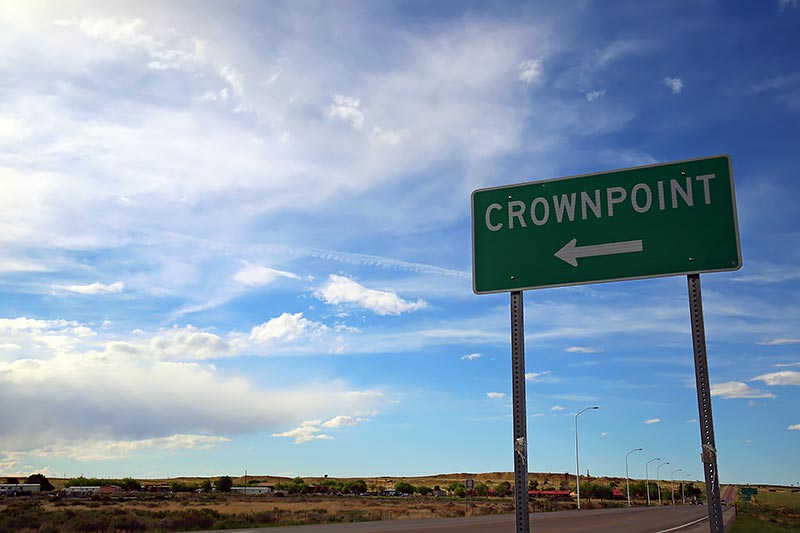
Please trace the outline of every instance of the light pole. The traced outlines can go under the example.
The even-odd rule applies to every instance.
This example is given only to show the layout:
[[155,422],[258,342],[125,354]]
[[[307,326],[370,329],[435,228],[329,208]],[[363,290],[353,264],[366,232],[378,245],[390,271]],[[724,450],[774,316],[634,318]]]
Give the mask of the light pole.
[[597,406],[593,406],[591,407],[587,407],[578,412],[575,416],[575,443],[576,465],[576,475],[577,508],[579,509],[581,508],[580,497],[580,472],[579,465],[578,442],[578,416],[584,412],[588,410],[596,410],[600,408]]
[[682,471],[682,469],[678,469],[674,471],[673,471],[671,475],[671,497],[673,507],[675,505],[674,486],[674,473]]
[[628,455],[637,451],[641,451],[643,448],[637,448],[630,451],[625,454],[626,477],[627,499],[627,504],[629,508],[631,504],[630,491],[629,481],[628,464]]
[[[685,497],[684,490],[685,482],[681,481],[681,494],[682,504],[685,505]],[[684,479],[688,479],[692,476],[688,473],[684,475]]]
[[657,471],[657,484],[658,492],[659,506],[663,505],[662,504],[661,496],[660,483],[660,468],[669,464],[671,463],[667,462],[666,462],[659,465],[658,464]]
[[650,506],[651,504],[650,500],[649,481],[649,474],[648,467],[651,462],[658,461],[661,459],[657,457],[658,458],[651,459],[650,461],[646,462],[646,479],[647,501],[647,505]]

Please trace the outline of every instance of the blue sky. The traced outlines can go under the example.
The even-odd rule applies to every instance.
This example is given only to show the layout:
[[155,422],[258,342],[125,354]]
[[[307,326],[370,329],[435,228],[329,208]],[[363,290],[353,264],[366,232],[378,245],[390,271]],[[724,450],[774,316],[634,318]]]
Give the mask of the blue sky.
[[[644,2],[207,2],[4,2],[0,8],[0,241],[0,475],[199,476],[242,473],[349,476],[402,475],[513,470],[508,296],[471,293],[470,193],[473,189],[727,153],[733,161],[744,268],[702,277],[719,466],[722,482],[800,483],[800,270],[797,139],[800,132],[800,7],[796,0],[754,2],[687,0]],[[646,460],[662,457],[661,477],[703,478],[685,276],[533,291],[525,292],[529,457],[531,471],[574,472],[574,414],[589,404],[601,407],[580,417],[581,465],[593,475],[623,475],[627,450],[645,448],[629,457],[631,476],[644,478]]]

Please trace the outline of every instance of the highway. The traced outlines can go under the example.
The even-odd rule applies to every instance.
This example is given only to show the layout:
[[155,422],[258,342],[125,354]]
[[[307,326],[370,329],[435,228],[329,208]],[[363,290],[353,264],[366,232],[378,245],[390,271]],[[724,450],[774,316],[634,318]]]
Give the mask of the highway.
[[[704,524],[707,519],[707,506],[687,506],[644,507],[538,513],[531,515],[531,531],[535,533],[583,532],[602,533],[667,533],[700,524]],[[280,527],[265,529],[226,530],[226,533],[253,533],[267,531],[271,533],[388,533],[515,533],[515,515],[492,515],[470,518],[409,520]]]

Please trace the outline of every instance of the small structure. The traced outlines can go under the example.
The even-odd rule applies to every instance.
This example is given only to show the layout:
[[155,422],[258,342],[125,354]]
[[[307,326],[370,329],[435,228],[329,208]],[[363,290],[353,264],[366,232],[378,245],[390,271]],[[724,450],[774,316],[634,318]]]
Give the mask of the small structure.
[[120,493],[123,491],[121,487],[114,485],[105,485],[100,487],[98,493],[102,495],[110,495]]
[[233,493],[247,495],[262,495],[269,494],[273,492],[272,487],[264,486],[253,486],[249,487],[231,487],[231,492]]
[[529,499],[538,498],[546,498],[552,501],[568,501],[572,500],[572,493],[568,490],[531,490],[533,491],[528,491]]
[[147,485],[143,488],[146,492],[165,493],[170,493],[171,491],[170,485],[163,484],[159,485]]
[[0,494],[7,496],[14,496],[29,495],[35,493],[39,493],[41,490],[40,484],[23,484],[17,483],[11,484],[7,483],[5,484],[0,484]]
[[99,492],[101,488],[100,486],[72,486],[64,489],[64,495],[68,497],[90,497]]

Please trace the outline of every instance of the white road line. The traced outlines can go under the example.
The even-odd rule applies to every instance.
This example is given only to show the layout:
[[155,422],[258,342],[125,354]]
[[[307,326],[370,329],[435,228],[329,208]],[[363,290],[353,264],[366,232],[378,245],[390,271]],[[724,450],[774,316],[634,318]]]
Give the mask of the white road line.
[[679,526],[664,530],[655,533],[666,533],[679,530],[684,528],[695,524],[708,519],[708,515],[704,517],[696,520]]

